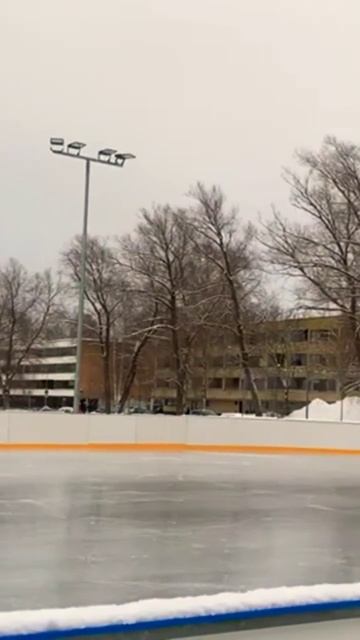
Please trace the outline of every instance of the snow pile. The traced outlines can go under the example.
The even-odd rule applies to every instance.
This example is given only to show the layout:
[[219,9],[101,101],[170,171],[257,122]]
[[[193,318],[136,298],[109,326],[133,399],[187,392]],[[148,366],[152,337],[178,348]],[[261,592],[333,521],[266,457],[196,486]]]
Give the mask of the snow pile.
[[[336,403],[330,404],[320,399],[314,399],[308,406],[308,417],[313,420],[340,420],[340,406]],[[288,416],[289,418],[302,419],[306,418],[306,407],[302,407],[302,408],[293,412]]]
[[[342,412],[342,419],[345,421],[349,421],[360,422],[360,397],[347,397],[342,402],[340,401],[330,404],[320,399],[316,399],[311,402],[308,407],[308,417],[312,420],[321,420],[340,421]],[[288,417],[292,419],[306,419],[306,408],[304,407],[291,413]],[[343,405],[341,411],[341,404]]]
[[255,590],[242,593],[224,593],[216,595],[167,599],[153,599],[121,605],[96,606],[76,608],[0,613],[0,636],[63,630],[75,630],[105,627],[112,625],[123,625],[159,621],[172,621],[187,618],[195,618],[277,609],[285,609],[298,606],[344,603],[349,602],[360,601],[360,583],[333,585],[329,584],[310,586],[288,587]]

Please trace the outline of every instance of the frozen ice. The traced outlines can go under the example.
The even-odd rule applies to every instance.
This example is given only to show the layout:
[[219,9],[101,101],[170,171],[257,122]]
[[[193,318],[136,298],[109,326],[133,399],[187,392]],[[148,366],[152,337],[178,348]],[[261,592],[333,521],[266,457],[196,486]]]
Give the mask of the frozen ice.
[[0,609],[4,611],[123,603],[140,599],[190,596],[289,585],[324,583],[348,583],[360,581],[360,486],[359,457],[261,456],[233,454],[164,454],[64,452],[1,452],[0,457]]

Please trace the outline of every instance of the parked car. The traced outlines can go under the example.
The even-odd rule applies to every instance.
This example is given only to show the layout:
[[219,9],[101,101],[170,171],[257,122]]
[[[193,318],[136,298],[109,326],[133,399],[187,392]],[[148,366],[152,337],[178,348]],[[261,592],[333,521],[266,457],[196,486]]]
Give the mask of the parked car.
[[152,414],[152,411],[144,407],[138,406],[136,407],[132,407],[128,409],[127,413],[130,414]]
[[217,416],[222,415],[210,409],[192,409],[194,410],[189,410],[188,413],[189,415],[206,416]]

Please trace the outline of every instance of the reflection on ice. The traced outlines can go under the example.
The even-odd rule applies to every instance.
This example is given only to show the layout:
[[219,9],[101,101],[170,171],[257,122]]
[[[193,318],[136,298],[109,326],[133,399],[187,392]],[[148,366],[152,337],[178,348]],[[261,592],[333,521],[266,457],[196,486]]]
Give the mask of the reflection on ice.
[[357,582],[360,578],[360,490],[358,459],[352,458],[219,455],[192,455],[29,453],[0,453],[0,562],[2,577],[0,588],[0,608],[4,610],[123,602],[152,596],[167,597],[282,585],[309,584],[324,582]]

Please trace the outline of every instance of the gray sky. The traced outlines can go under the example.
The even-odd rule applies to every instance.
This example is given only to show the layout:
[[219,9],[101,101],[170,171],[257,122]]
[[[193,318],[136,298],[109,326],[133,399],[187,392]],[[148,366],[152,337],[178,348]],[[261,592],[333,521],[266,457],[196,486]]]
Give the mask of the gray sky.
[[199,179],[220,184],[247,219],[269,211],[272,201],[287,211],[287,191],[280,177],[282,166],[291,162],[294,148],[301,146],[318,146],[326,133],[360,142],[360,92],[357,68],[360,55],[360,0],[0,0],[1,92],[0,114],[1,140],[0,196],[1,200],[1,260],[14,255],[34,269],[54,264],[59,250],[81,227],[83,192],[83,164],[50,155],[47,139],[52,135],[88,141],[89,151],[108,145],[138,155],[123,171],[93,166],[91,191],[90,232],[108,235],[128,231],[134,226],[139,208],[160,200],[181,203],[190,184]]

